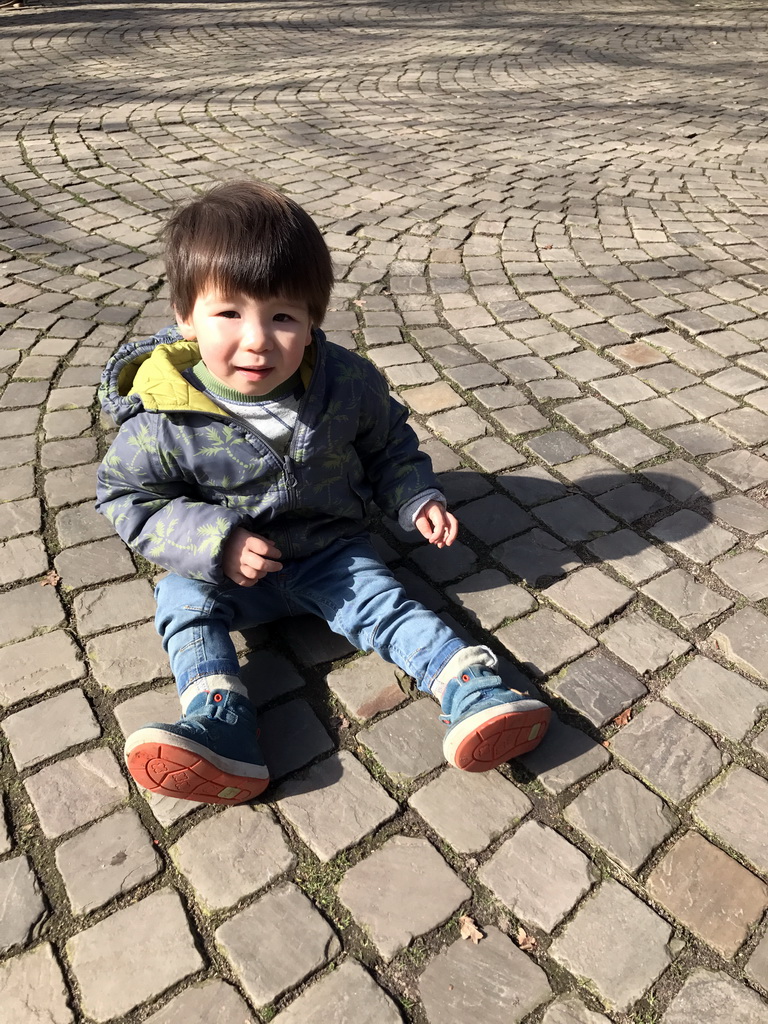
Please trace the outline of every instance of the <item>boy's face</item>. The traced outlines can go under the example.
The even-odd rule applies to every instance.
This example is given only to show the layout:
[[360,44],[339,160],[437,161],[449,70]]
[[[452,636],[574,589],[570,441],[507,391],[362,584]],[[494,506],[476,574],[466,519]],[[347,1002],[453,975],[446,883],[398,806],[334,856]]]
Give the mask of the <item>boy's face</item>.
[[261,396],[273,391],[293,375],[301,363],[305,349],[311,340],[311,322],[306,305],[300,302],[278,298],[262,300],[243,295],[227,296],[210,287],[205,293],[198,295],[189,320],[183,321],[177,317],[178,326],[184,338],[198,341],[201,358],[210,372],[228,387],[248,396]]

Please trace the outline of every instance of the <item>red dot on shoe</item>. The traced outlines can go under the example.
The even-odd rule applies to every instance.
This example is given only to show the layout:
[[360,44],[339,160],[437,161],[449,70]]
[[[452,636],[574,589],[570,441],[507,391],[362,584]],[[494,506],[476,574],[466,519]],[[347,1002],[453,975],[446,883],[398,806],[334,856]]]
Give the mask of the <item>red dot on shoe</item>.
[[462,681],[466,682],[470,681],[470,675],[465,673],[461,675]]
[[214,693],[213,698],[214,702],[221,702],[223,698],[221,693],[216,692],[218,693]]

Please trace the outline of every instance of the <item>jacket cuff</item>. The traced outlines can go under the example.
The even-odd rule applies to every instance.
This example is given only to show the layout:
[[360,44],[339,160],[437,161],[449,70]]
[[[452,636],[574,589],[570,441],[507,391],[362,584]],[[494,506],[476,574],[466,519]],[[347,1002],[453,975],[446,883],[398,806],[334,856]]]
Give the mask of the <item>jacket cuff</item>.
[[400,508],[398,515],[398,523],[402,530],[409,531],[415,530],[415,521],[418,515],[427,503],[434,501],[446,506],[446,499],[443,493],[433,487],[421,492]]

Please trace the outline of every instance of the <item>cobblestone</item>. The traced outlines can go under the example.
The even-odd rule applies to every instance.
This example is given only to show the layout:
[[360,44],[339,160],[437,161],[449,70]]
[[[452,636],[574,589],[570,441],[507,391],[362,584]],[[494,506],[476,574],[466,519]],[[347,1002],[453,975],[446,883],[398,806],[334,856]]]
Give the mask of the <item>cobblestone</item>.
[[[79,983],[86,1012],[97,1021],[105,1021],[117,1015],[124,1014],[135,1006],[156,995],[204,965],[195,945],[178,895],[164,888],[117,912],[74,936],[67,944],[72,966]],[[147,956],[144,938],[149,933],[164,952],[162,956]]]
[[768,781],[747,769],[737,766],[720,778],[714,787],[697,800],[693,809],[694,816],[709,830],[739,853],[764,874],[768,868],[768,859],[758,824],[768,805]]
[[6,735],[14,762],[19,769],[25,769],[69,748],[100,737],[101,729],[81,689],[73,689],[4,718],[2,728]]
[[3,914],[0,923],[0,951],[4,952],[17,944],[36,939],[47,914],[45,905],[37,878],[27,857],[22,856],[0,862],[0,901],[3,907]]
[[692,1020],[706,1019],[712,1024],[728,1024],[737,1019],[742,1024],[760,1024],[765,1018],[765,1005],[756,994],[725,974],[700,969],[692,973],[662,1018],[662,1024],[687,1024]]
[[331,928],[301,891],[295,885],[287,884],[272,890],[219,927],[216,932],[217,941],[232,964],[251,1000],[258,1006],[271,1002],[289,988],[301,982],[339,952],[339,943]]
[[0,984],[3,994],[4,1011],[10,1020],[19,1022],[26,1021],[35,1024],[39,1021],[48,1024],[71,1024],[74,1020],[68,1001],[68,994],[61,971],[56,961],[51,944],[43,943],[31,951],[0,966]]
[[395,836],[366,859],[358,863],[347,872],[339,888],[339,897],[369,932],[374,943],[385,960],[389,960],[415,937],[428,931],[445,921],[469,895],[470,891],[450,869],[433,847],[424,839]]

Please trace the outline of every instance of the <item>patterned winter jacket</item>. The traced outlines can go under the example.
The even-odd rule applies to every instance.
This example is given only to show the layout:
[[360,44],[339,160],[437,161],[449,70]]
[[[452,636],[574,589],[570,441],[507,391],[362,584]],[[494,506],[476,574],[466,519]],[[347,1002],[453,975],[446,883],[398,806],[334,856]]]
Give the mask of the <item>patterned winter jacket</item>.
[[106,365],[99,393],[103,408],[121,427],[98,471],[97,506],[127,544],[153,562],[186,577],[217,583],[225,582],[221,562],[223,543],[238,525],[273,540],[285,560],[311,555],[338,538],[353,536],[367,528],[367,504],[372,500],[391,516],[420,492],[438,487],[428,455],[419,451],[417,437],[406,421],[407,411],[390,397],[385,379],[368,360],[327,341],[316,329],[300,370],[305,389],[288,453],[282,458],[247,424],[220,408],[181,375],[199,360],[198,344],[183,340],[176,328],[168,328],[149,340],[122,346]]

